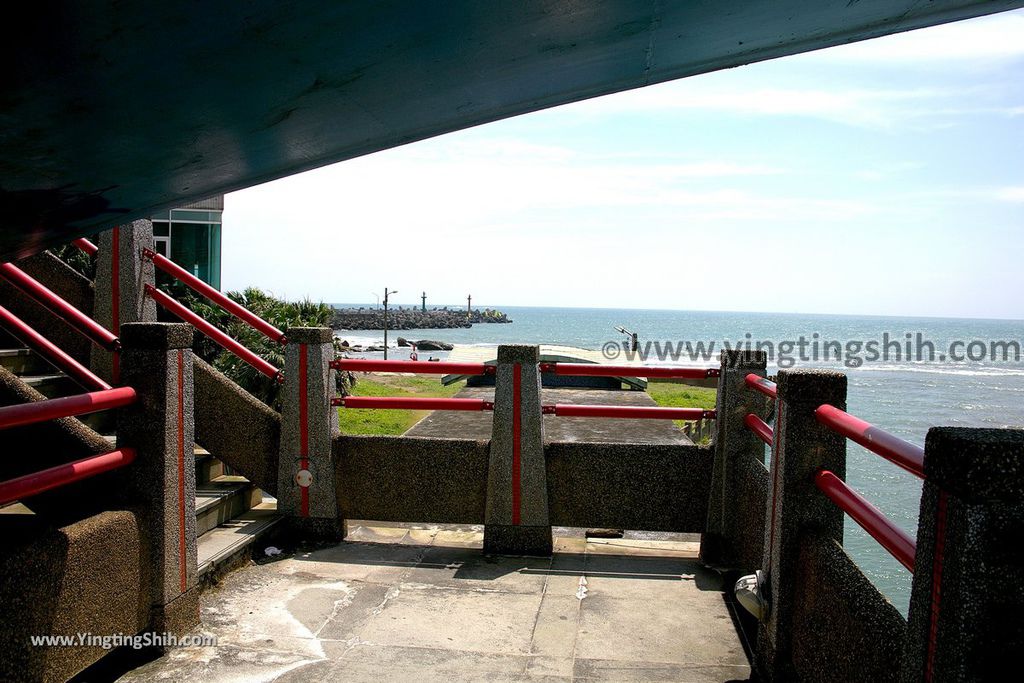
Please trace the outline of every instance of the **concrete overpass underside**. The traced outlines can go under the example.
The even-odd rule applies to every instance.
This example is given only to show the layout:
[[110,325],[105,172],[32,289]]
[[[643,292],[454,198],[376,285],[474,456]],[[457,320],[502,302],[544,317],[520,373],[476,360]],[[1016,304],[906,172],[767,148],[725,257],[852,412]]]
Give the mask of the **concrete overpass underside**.
[[0,96],[0,258],[19,256],[190,200],[236,189],[458,129],[582,99],[743,64],[1018,7],[1024,0],[736,0],[667,2],[655,0],[524,0],[517,2],[281,2],[261,0],[212,6],[205,3],[124,3],[38,3],[3,25],[4,82]]

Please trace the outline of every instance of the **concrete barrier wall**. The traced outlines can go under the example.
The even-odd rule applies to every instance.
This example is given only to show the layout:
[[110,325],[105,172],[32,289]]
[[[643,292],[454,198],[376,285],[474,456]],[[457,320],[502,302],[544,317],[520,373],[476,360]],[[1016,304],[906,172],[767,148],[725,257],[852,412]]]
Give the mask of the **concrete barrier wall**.
[[735,474],[736,496],[730,504],[736,507],[736,519],[742,521],[734,527],[735,536],[734,540],[738,569],[745,573],[749,573],[761,567],[763,557],[765,540],[766,506],[770,496],[770,475],[767,467],[754,456],[738,458]]
[[200,358],[194,358],[195,408],[195,441],[214,456],[239,472],[259,487],[272,495],[277,495],[278,457],[281,416]]
[[0,515],[0,535],[5,539],[0,556],[0,603],[4,606],[4,618],[0,620],[0,681],[65,681],[109,652],[96,645],[77,645],[69,647],[31,646],[30,635],[76,636],[82,632],[100,636],[114,634],[136,634],[148,624],[150,601],[143,547],[144,537],[139,516],[133,511],[121,510],[101,513],[60,527],[51,526],[37,517],[18,515]]
[[483,524],[485,511],[489,442],[463,439],[436,439],[389,436],[342,436],[334,439],[334,454],[336,462],[336,487],[339,510],[343,519],[364,519],[384,521]]
[[[545,448],[550,518],[554,526],[628,528],[655,531],[702,532],[707,514],[708,485],[713,456],[711,446],[569,443],[548,443]],[[342,518],[388,521],[484,524],[489,453],[488,441],[343,435],[334,440],[337,498]]]
[[678,532],[702,532],[706,525],[709,488],[714,454],[712,446],[574,443],[548,443],[545,448],[550,518],[552,526],[599,527]]
[[[62,418],[56,420],[3,430],[2,435],[2,449],[4,457],[0,458],[0,480],[7,480],[86,457],[107,452],[112,448],[104,438],[75,418]],[[22,502],[36,513],[54,519],[79,518],[101,510],[109,504],[110,496],[116,492],[118,481],[116,472],[92,478],[32,497]],[[0,368],[0,406],[20,404],[44,400],[44,396],[4,368]]]
[[826,535],[808,530],[800,539],[797,584],[800,588],[793,605],[795,630],[792,649],[793,666],[802,681],[861,681],[873,683],[898,680],[907,622],[861,571],[837,542]]
[[[5,281],[0,280],[0,299],[5,307],[68,354],[85,365],[89,365],[91,344],[90,340],[28,296]],[[92,282],[49,252],[43,252],[14,263],[21,269],[63,298],[73,306],[89,316],[93,314],[94,291]]]

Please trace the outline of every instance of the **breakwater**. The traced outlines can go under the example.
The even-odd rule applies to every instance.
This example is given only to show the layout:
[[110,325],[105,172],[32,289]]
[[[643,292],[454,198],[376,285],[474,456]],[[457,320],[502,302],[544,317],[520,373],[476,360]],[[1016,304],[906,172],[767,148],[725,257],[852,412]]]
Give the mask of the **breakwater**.
[[[475,324],[498,323],[509,323],[513,321],[504,313],[491,309],[474,309],[470,312],[446,308],[438,308],[425,311],[400,307],[387,310],[387,328],[393,330],[422,329],[443,329],[468,328]],[[385,313],[383,309],[359,307],[361,308],[335,308],[332,323],[333,330],[377,330],[384,329],[384,317]]]

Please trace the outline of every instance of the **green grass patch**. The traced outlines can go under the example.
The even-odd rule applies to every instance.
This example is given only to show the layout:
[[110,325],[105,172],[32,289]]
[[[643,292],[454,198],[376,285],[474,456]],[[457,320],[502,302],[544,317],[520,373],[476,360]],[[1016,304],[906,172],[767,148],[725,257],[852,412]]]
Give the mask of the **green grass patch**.
[[[716,389],[690,386],[690,385],[661,382],[648,384],[647,392],[658,405],[664,407],[697,408],[712,410],[716,408]],[[682,427],[686,421],[674,420],[675,425]]]
[[[358,376],[353,392],[354,396],[391,397],[422,397],[426,398],[453,397],[466,383],[460,382],[447,386],[442,386],[438,376],[415,376],[372,374]],[[339,408],[339,425],[342,433],[360,435],[401,435],[430,412],[428,411],[398,410],[354,409]]]

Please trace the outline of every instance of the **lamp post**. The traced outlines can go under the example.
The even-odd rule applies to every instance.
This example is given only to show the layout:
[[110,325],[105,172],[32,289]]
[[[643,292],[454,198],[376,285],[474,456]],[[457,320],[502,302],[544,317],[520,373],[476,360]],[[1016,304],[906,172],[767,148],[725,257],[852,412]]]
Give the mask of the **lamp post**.
[[389,295],[397,293],[397,290],[389,290],[385,287],[383,300],[384,310],[384,360],[387,360],[388,348],[388,313]]

